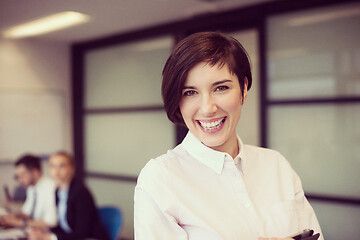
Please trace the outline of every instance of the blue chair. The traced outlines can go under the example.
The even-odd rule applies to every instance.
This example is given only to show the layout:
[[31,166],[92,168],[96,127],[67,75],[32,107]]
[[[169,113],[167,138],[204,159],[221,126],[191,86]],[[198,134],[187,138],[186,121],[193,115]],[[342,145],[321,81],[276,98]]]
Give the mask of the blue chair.
[[110,240],[114,240],[118,239],[118,236],[120,232],[122,225],[122,213],[120,209],[116,207],[112,206],[104,206],[98,208],[101,221],[108,234],[110,238]]

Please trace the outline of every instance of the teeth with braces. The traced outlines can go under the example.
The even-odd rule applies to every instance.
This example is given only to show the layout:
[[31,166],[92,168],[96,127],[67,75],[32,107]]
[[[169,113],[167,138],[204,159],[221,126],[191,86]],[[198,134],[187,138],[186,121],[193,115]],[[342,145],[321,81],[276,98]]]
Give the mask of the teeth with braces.
[[223,123],[224,118],[221,119],[216,121],[210,122],[203,122],[199,121],[199,122],[201,126],[202,127],[207,130],[212,130],[220,127]]

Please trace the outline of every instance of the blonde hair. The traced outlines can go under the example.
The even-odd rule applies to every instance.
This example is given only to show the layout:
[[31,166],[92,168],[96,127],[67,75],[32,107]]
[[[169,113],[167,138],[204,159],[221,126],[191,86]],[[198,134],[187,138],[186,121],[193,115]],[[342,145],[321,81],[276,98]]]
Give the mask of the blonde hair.
[[72,154],[69,153],[65,151],[59,151],[51,155],[51,157],[56,156],[61,156],[67,159],[71,166],[72,165],[75,169],[75,160]]

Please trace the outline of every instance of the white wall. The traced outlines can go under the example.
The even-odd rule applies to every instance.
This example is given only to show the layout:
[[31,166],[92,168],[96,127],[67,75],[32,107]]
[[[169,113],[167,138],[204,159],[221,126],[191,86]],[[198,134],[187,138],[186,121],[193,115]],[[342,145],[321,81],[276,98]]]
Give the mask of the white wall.
[[[60,113],[63,118],[61,126],[53,125],[53,129],[62,132],[62,138],[58,147],[68,151],[72,151],[72,128],[71,105],[71,91],[70,60],[70,50],[69,45],[52,42],[46,42],[34,39],[20,40],[8,40],[0,39],[0,94],[4,95],[8,93],[25,94],[29,93],[36,94],[50,95],[55,92],[62,97],[62,104],[60,109]],[[14,173],[13,171],[14,167],[10,161],[14,161],[22,154],[21,149],[28,151],[26,144],[14,146],[16,143],[11,142],[11,146],[6,140],[7,136],[1,136],[4,142],[0,142],[3,147],[5,144],[7,148],[17,149],[19,156],[11,156],[4,159],[0,159],[0,187],[2,188],[3,184],[7,184],[12,188],[15,183],[13,177]],[[18,130],[22,129],[27,133],[29,128],[38,129],[42,130],[41,126],[29,126],[25,124],[20,126]],[[0,134],[9,134],[9,131],[5,131],[8,126],[0,123]],[[13,103],[16,107],[15,111],[30,110],[24,109],[24,105]],[[4,196],[3,191],[0,191],[0,202],[4,201]],[[43,134],[39,131],[37,134]]]

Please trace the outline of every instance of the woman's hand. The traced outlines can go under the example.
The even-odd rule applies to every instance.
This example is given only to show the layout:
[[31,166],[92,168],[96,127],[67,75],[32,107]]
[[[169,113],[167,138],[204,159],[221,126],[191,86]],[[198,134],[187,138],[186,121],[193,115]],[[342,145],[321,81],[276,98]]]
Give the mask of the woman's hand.
[[50,240],[51,238],[51,233],[48,232],[43,230],[44,229],[36,228],[30,228],[28,234],[28,240]]

